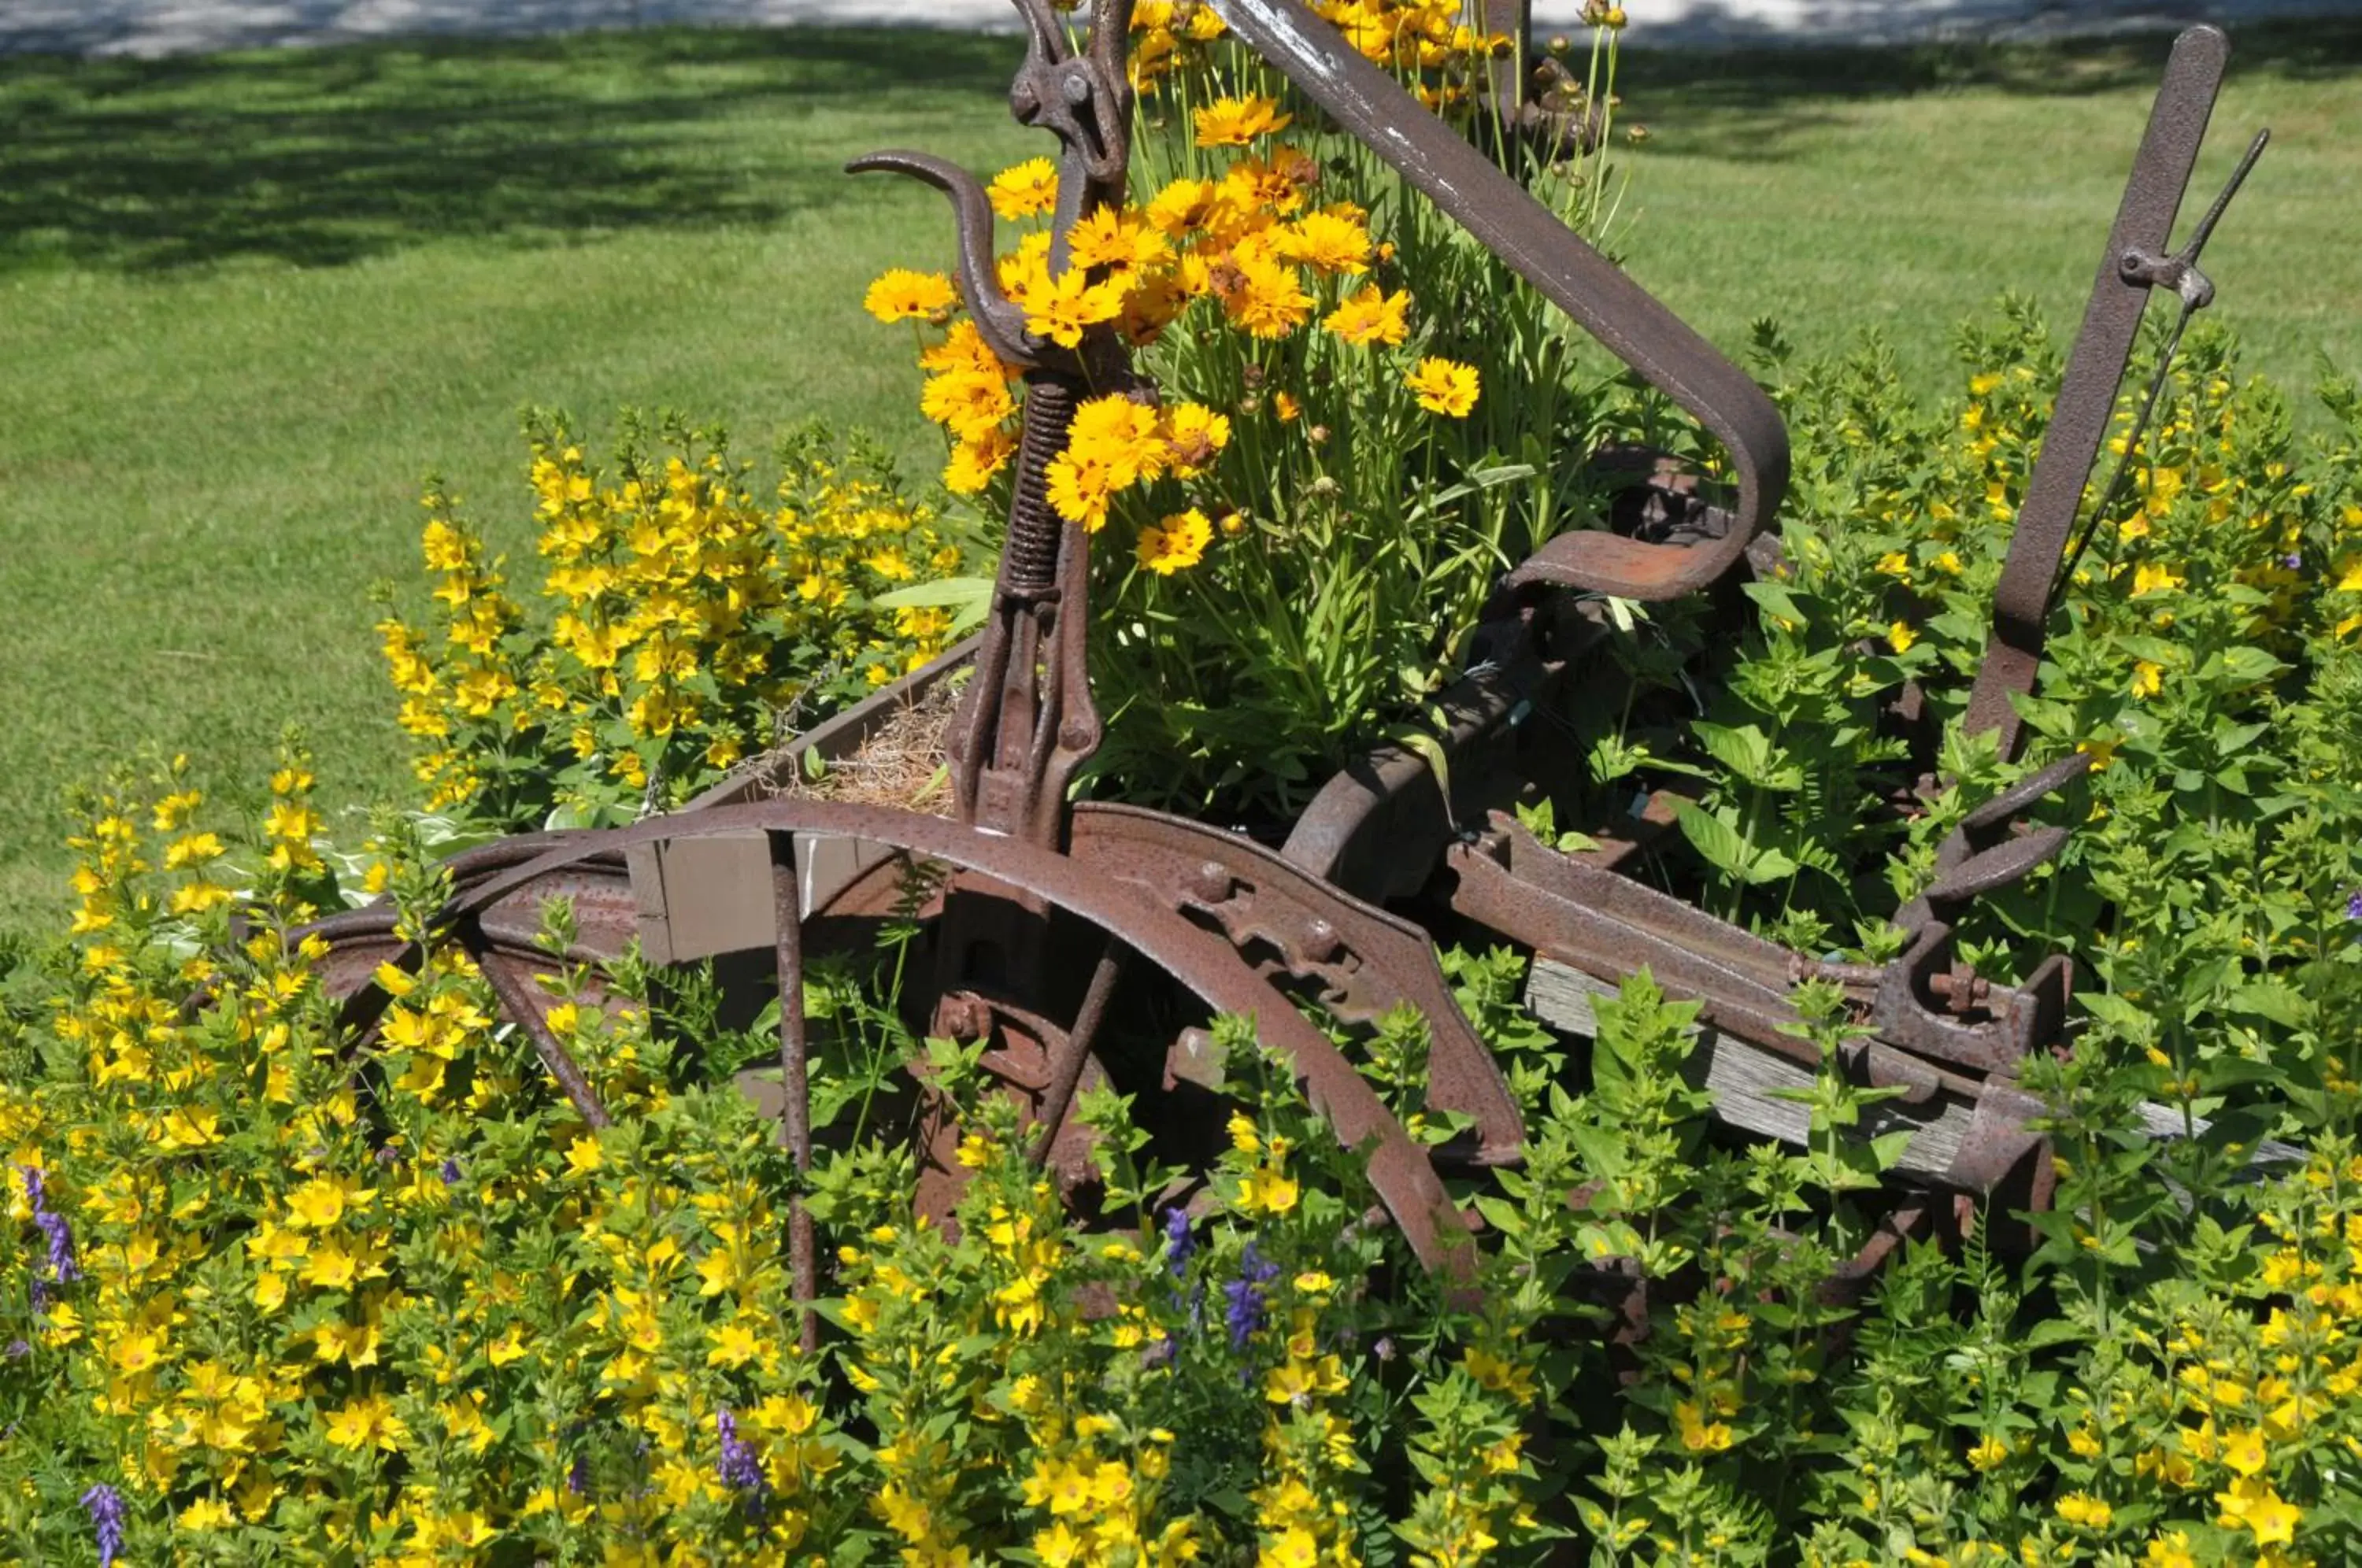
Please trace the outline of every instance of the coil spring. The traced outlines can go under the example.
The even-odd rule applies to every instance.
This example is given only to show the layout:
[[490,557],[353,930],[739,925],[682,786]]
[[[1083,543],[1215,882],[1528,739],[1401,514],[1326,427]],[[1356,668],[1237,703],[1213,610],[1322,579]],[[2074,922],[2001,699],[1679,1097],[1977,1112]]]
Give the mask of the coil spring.
[[1076,390],[1065,381],[1045,377],[1029,383],[1021,433],[1018,465],[1002,561],[1003,591],[1014,595],[1038,599],[1055,590],[1062,521],[1047,502],[1046,471],[1051,461],[1064,449],[1076,406]]

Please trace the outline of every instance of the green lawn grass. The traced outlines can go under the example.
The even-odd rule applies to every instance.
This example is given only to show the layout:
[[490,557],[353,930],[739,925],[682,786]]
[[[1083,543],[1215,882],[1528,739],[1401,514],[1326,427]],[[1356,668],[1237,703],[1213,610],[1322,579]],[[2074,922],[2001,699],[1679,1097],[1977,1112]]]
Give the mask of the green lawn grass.
[[[401,793],[403,751],[375,657],[370,584],[394,577],[413,592],[419,479],[441,472],[509,550],[530,556],[515,413],[528,402],[568,407],[598,427],[626,403],[722,420],[752,457],[810,414],[876,428],[920,467],[933,451],[912,409],[906,343],[860,315],[861,286],[884,264],[944,260],[949,224],[931,193],[841,176],[844,158],[882,145],[924,146],[987,169],[1034,149],[1004,111],[1013,40],[880,31],[669,31],[574,39],[370,47],[156,62],[0,60],[0,582],[16,635],[0,710],[0,927],[60,903],[61,789],[146,747],[187,752],[202,781],[248,800],[284,723],[305,726],[331,802]],[[1728,347],[1768,313],[1808,348],[1835,348],[1880,326],[1923,386],[1946,377],[1952,324],[2006,286],[2031,293],[2070,327],[2140,129],[2162,45],[2138,42],[2048,50],[1629,57],[1626,113],[1650,125],[1619,243],[1635,272]],[[2318,348],[2362,368],[2362,259],[2348,238],[2362,167],[2362,29],[2313,28],[2247,39],[2202,180],[2218,179],[2249,127],[2268,119],[2280,139],[2209,257],[2257,366],[2300,382]]]

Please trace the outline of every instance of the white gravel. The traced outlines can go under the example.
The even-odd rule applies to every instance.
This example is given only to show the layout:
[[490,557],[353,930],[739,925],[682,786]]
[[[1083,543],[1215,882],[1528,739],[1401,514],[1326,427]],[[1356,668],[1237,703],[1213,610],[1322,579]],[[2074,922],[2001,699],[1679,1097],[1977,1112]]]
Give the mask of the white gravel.
[[[35,50],[151,56],[226,49],[316,44],[422,34],[502,35],[674,23],[714,25],[871,24],[1011,31],[1016,13],[1006,0],[0,0],[0,52]],[[1961,34],[2026,36],[2169,26],[2201,19],[2236,20],[2272,15],[2354,15],[2362,0],[1628,0],[1633,44],[1683,44],[1749,41],[1879,41]],[[1535,0],[1538,26],[1572,25],[1582,0]]]

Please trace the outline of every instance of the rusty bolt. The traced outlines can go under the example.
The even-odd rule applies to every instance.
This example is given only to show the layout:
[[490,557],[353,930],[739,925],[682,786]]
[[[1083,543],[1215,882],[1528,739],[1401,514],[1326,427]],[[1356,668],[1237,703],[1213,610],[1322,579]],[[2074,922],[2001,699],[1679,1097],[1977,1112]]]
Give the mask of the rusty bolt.
[[937,1007],[936,1027],[950,1037],[966,1041],[982,1040],[988,1035],[991,1026],[990,1009],[981,999],[964,994],[954,994],[942,999]]
[[1328,920],[1316,918],[1308,923],[1303,933],[1302,946],[1306,956],[1313,963],[1328,963],[1337,955],[1342,945],[1340,936],[1333,925]]
[[1219,862],[1209,859],[1199,863],[1190,877],[1188,889],[1192,896],[1206,903],[1219,903],[1230,899],[1236,882],[1229,870]]
[[1990,983],[1970,966],[1962,964],[1949,972],[1930,976],[1928,983],[1932,992],[1945,999],[1948,1010],[1956,1014],[1965,1014],[1983,1006],[1990,993]]

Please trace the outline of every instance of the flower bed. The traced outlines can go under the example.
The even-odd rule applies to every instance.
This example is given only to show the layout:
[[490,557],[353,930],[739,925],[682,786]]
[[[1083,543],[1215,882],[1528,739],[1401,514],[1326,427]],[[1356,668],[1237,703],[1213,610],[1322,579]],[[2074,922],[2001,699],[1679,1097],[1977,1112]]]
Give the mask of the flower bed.
[[[2021,1256],[1991,1244],[2006,1215],[1978,1215],[1962,1247],[1905,1246],[1859,1300],[1825,1288],[1867,1238],[1894,1150],[1858,1132],[1881,1099],[1840,1068],[1860,1027],[1827,983],[1796,988],[1805,1034],[1824,1058],[1799,1148],[1734,1138],[1695,1085],[1696,1008],[1633,976],[1578,1045],[1526,1011],[1526,954],[1445,946],[1441,966],[1526,1120],[1522,1164],[1453,1178],[1481,1224],[1469,1280],[1429,1275],[1249,1019],[1209,1022],[1223,1104],[1185,1148],[1153,1094],[1085,1091],[1094,1175],[1079,1205],[1030,1159],[1027,1131],[969,1043],[927,1038],[905,1013],[919,927],[893,919],[806,977],[816,1157],[803,1174],[739,1084],[775,1047],[716,968],[552,963],[548,1020],[613,1123],[570,1101],[437,915],[453,837],[617,820],[684,801],[781,737],[940,653],[978,597],[961,573],[989,522],[912,502],[875,462],[816,437],[790,448],[777,507],[712,442],[628,433],[604,472],[552,421],[533,437],[547,618],[508,598],[507,572],[434,497],[424,547],[439,608],[381,626],[423,798],[340,850],[293,740],[256,823],[220,823],[173,764],[126,769],[86,802],[72,931],[12,960],[0,1020],[0,1541],[25,1562],[2302,1562],[2355,1553],[2362,1435],[2362,393],[2330,380],[2331,438],[2299,444],[2279,392],[2242,377],[2227,334],[2196,333],[2055,616],[2027,767],[2081,748],[2094,769],[2043,810],[2075,829],[2062,858],[1964,923],[1963,951],[2003,981],[2060,952],[2085,974],[2070,1046],[2025,1064],[2060,1178]],[[1202,11],[1142,7],[1148,198],[1088,230],[1102,278],[1051,274],[1021,231],[1005,281],[1045,326],[1120,321],[1165,395],[1088,404],[1052,475],[1059,510],[1098,536],[1100,795],[1282,817],[1330,767],[1422,715],[1498,572],[1581,509],[1548,457],[1611,435],[1693,447],[1657,410],[1579,372],[1549,311],[1226,52]],[[2042,327],[2014,306],[1963,332],[1963,387],[1932,410],[1905,395],[1879,350],[1806,366],[1766,331],[1759,356],[1800,441],[1780,566],[1729,608],[1626,609],[1606,653],[1636,695],[1578,735],[1587,767],[1526,813],[1548,835],[1673,778],[1696,790],[1651,872],[1693,900],[1799,948],[1875,963],[1965,811],[2017,772],[1958,721],[2058,369]],[[881,279],[876,313],[918,320],[954,491],[1001,500],[1015,400],[939,278]],[[389,900],[418,961],[379,971],[384,1013],[362,1034],[326,992],[306,921],[362,897]],[[1335,19],[1456,113],[1484,51],[1435,7],[1354,6]],[[1459,1129],[1425,1104],[1429,1020],[1398,1010],[1352,1038],[1362,1076],[1414,1136],[1440,1150]],[[918,1081],[959,1127],[955,1225],[915,1209]],[[1895,809],[1911,761],[1877,726],[1910,683],[1949,783]],[[1534,176],[1594,234],[1614,208],[1605,152]],[[820,1300],[798,1301],[787,1241],[800,1202],[823,1242]],[[994,183],[1005,217],[1039,215],[1043,173],[1021,165]],[[1590,89],[1608,102],[1616,17],[1602,13]],[[549,907],[546,950],[568,951],[576,912]]]

